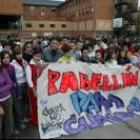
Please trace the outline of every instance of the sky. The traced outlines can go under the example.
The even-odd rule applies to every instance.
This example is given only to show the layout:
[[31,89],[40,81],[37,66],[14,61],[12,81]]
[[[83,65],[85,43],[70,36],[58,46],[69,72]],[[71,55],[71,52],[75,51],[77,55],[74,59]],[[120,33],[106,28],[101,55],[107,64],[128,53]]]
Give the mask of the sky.
[[[140,6],[140,0],[139,1],[139,8]],[[60,1],[66,1],[64,0],[59,0]],[[57,0],[53,0],[53,1],[57,1]]]

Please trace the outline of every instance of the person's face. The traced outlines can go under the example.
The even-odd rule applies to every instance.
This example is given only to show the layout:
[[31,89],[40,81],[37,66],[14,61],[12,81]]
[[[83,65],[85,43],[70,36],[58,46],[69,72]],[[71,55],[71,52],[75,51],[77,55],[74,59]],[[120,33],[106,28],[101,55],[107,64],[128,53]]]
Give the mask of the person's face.
[[3,64],[9,64],[10,62],[10,56],[7,54],[5,54],[4,59],[2,61]]
[[112,42],[109,46],[109,49],[115,49],[114,44]]
[[114,52],[112,55],[112,59],[116,60],[114,59],[116,59],[116,54]]
[[102,56],[100,52],[98,52],[96,53],[96,57],[99,61],[102,57]]
[[34,47],[38,45],[38,43],[35,39],[33,42],[33,45]]
[[123,48],[127,53],[128,49],[128,46],[124,46]]
[[76,46],[77,50],[81,50],[82,48],[82,43],[80,42],[78,42]]
[[124,58],[126,54],[125,51],[121,51],[121,57]]
[[85,57],[88,57],[89,51],[88,50],[84,50],[82,54],[84,58]]
[[62,42],[62,44],[67,44],[68,45],[69,44],[69,40],[67,39],[63,39]]
[[86,39],[85,44],[89,44],[90,42],[91,41],[87,40]]
[[22,60],[22,54],[17,54],[16,57],[18,60]]
[[53,50],[57,50],[59,47],[59,42],[57,40],[53,40],[51,44],[52,51]]
[[25,52],[26,51],[28,53],[32,53],[32,44],[27,44]]
[[93,52],[93,47],[91,46],[88,47],[89,52]]
[[100,40],[96,43],[99,45],[101,45],[102,41]]
[[69,51],[69,52],[64,55],[69,58],[72,56],[72,50]]
[[75,51],[76,46],[75,43],[70,43],[70,45],[73,51],[74,49]]
[[34,54],[34,59],[36,62],[40,62],[41,58],[41,54],[36,54],[35,56]]

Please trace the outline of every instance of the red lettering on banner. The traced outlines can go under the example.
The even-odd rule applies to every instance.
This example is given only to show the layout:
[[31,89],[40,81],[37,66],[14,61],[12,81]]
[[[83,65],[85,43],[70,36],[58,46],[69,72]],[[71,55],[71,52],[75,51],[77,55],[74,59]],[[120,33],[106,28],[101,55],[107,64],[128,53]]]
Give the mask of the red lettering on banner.
[[109,76],[108,75],[104,75],[103,78],[103,83],[102,90],[104,91],[108,91],[112,90],[113,86],[111,85],[109,85]]
[[[79,72],[79,77],[73,72],[67,72],[62,74],[62,78],[60,79],[60,75],[61,76],[59,72],[51,70],[49,70],[48,73],[48,95],[50,96],[54,95],[58,93],[65,93],[70,89],[73,91],[77,91],[81,89],[87,91],[93,90],[96,91],[101,90],[106,91],[119,90],[119,89],[138,85],[138,81],[139,71],[137,71],[134,73],[131,72],[127,73],[123,73],[121,76],[123,83],[124,84],[119,84],[120,81],[116,78],[118,78],[117,75],[111,75],[93,74],[92,77],[90,77],[86,74],[80,73]],[[55,84],[59,82],[57,81],[60,80],[60,86],[58,83],[57,85]],[[114,82],[110,84],[110,81]],[[78,81],[78,77],[79,79]]]
[[60,89],[58,90],[62,93],[66,93],[68,89],[72,89],[70,90],[75,91],[79,90],[78,83],[75,73],[71,72],[67,72],[69,73],[63,73],[61,81]]
[[80,89],[82,89],[86,91],[89,91],[91,88],[91,82],[88,78],[88,75],[81,73],[80,74]]
[[130,73],[130,77],[131,81],[130,79],[132,86],[137,85],[138,85],[138,76],[139,72],[138,71],[136,72],[134,73],[136,74]]
[[49,70],[48,73],[48,80],[49,78],[48,83],[48,92],[49,96],[53,95],[58,93],[57,88],[55,84],[60,77],[60,73],[55,71]]
[[130,78],[128,73],[123,73],[122,75],[123,83],[123,87],[122,85],[123,88],[128,87],[132,86],[131,85],[131,83]]
[[99,84],[100,84],[102,76],[102,74],[93,74],[92,79],[92,89],[96,91],[100,90],[100,88],[101,88]]
[[118,84],[118,81],[116,75],[112,75],[112,79],[114,84],[113,89],[114,90],[119,90],[121,87],[122,86]]
[[124,73],[122,74],[123,84],[123,88],[137,85],[138,83],[138,72],[138,71],[134,73],[136,74],[130,73]]

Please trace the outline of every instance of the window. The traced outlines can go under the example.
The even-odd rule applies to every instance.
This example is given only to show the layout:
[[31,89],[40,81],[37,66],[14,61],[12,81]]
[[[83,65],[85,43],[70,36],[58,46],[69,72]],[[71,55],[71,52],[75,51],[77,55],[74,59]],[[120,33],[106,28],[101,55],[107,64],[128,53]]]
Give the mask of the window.
[[32,28],[32,24],[31,23],[27,23],[26,26],[28,28]]
[[54,8],[53,7],[52,12],[56,12],[56,9]]
[[42,7],[41,10],[41,16],[45,16],[45,7]]
[[41,28],[44,28],[46,26],[43,24],[39,24],[40,29]]
[[50,24],[51,29],[52,28],[55,28],[55,24]]
[[61,26],[62,28],[66,28],[67,27],[66,24],[62,24]]

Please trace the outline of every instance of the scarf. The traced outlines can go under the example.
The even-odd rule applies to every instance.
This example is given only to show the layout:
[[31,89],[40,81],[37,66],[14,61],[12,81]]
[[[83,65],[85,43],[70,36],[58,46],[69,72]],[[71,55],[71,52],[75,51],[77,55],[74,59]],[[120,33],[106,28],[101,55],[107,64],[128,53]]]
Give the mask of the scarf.
[[21,59],[22,60],[16,59],[15,59],[20,66],[24,69],[23,60]]

